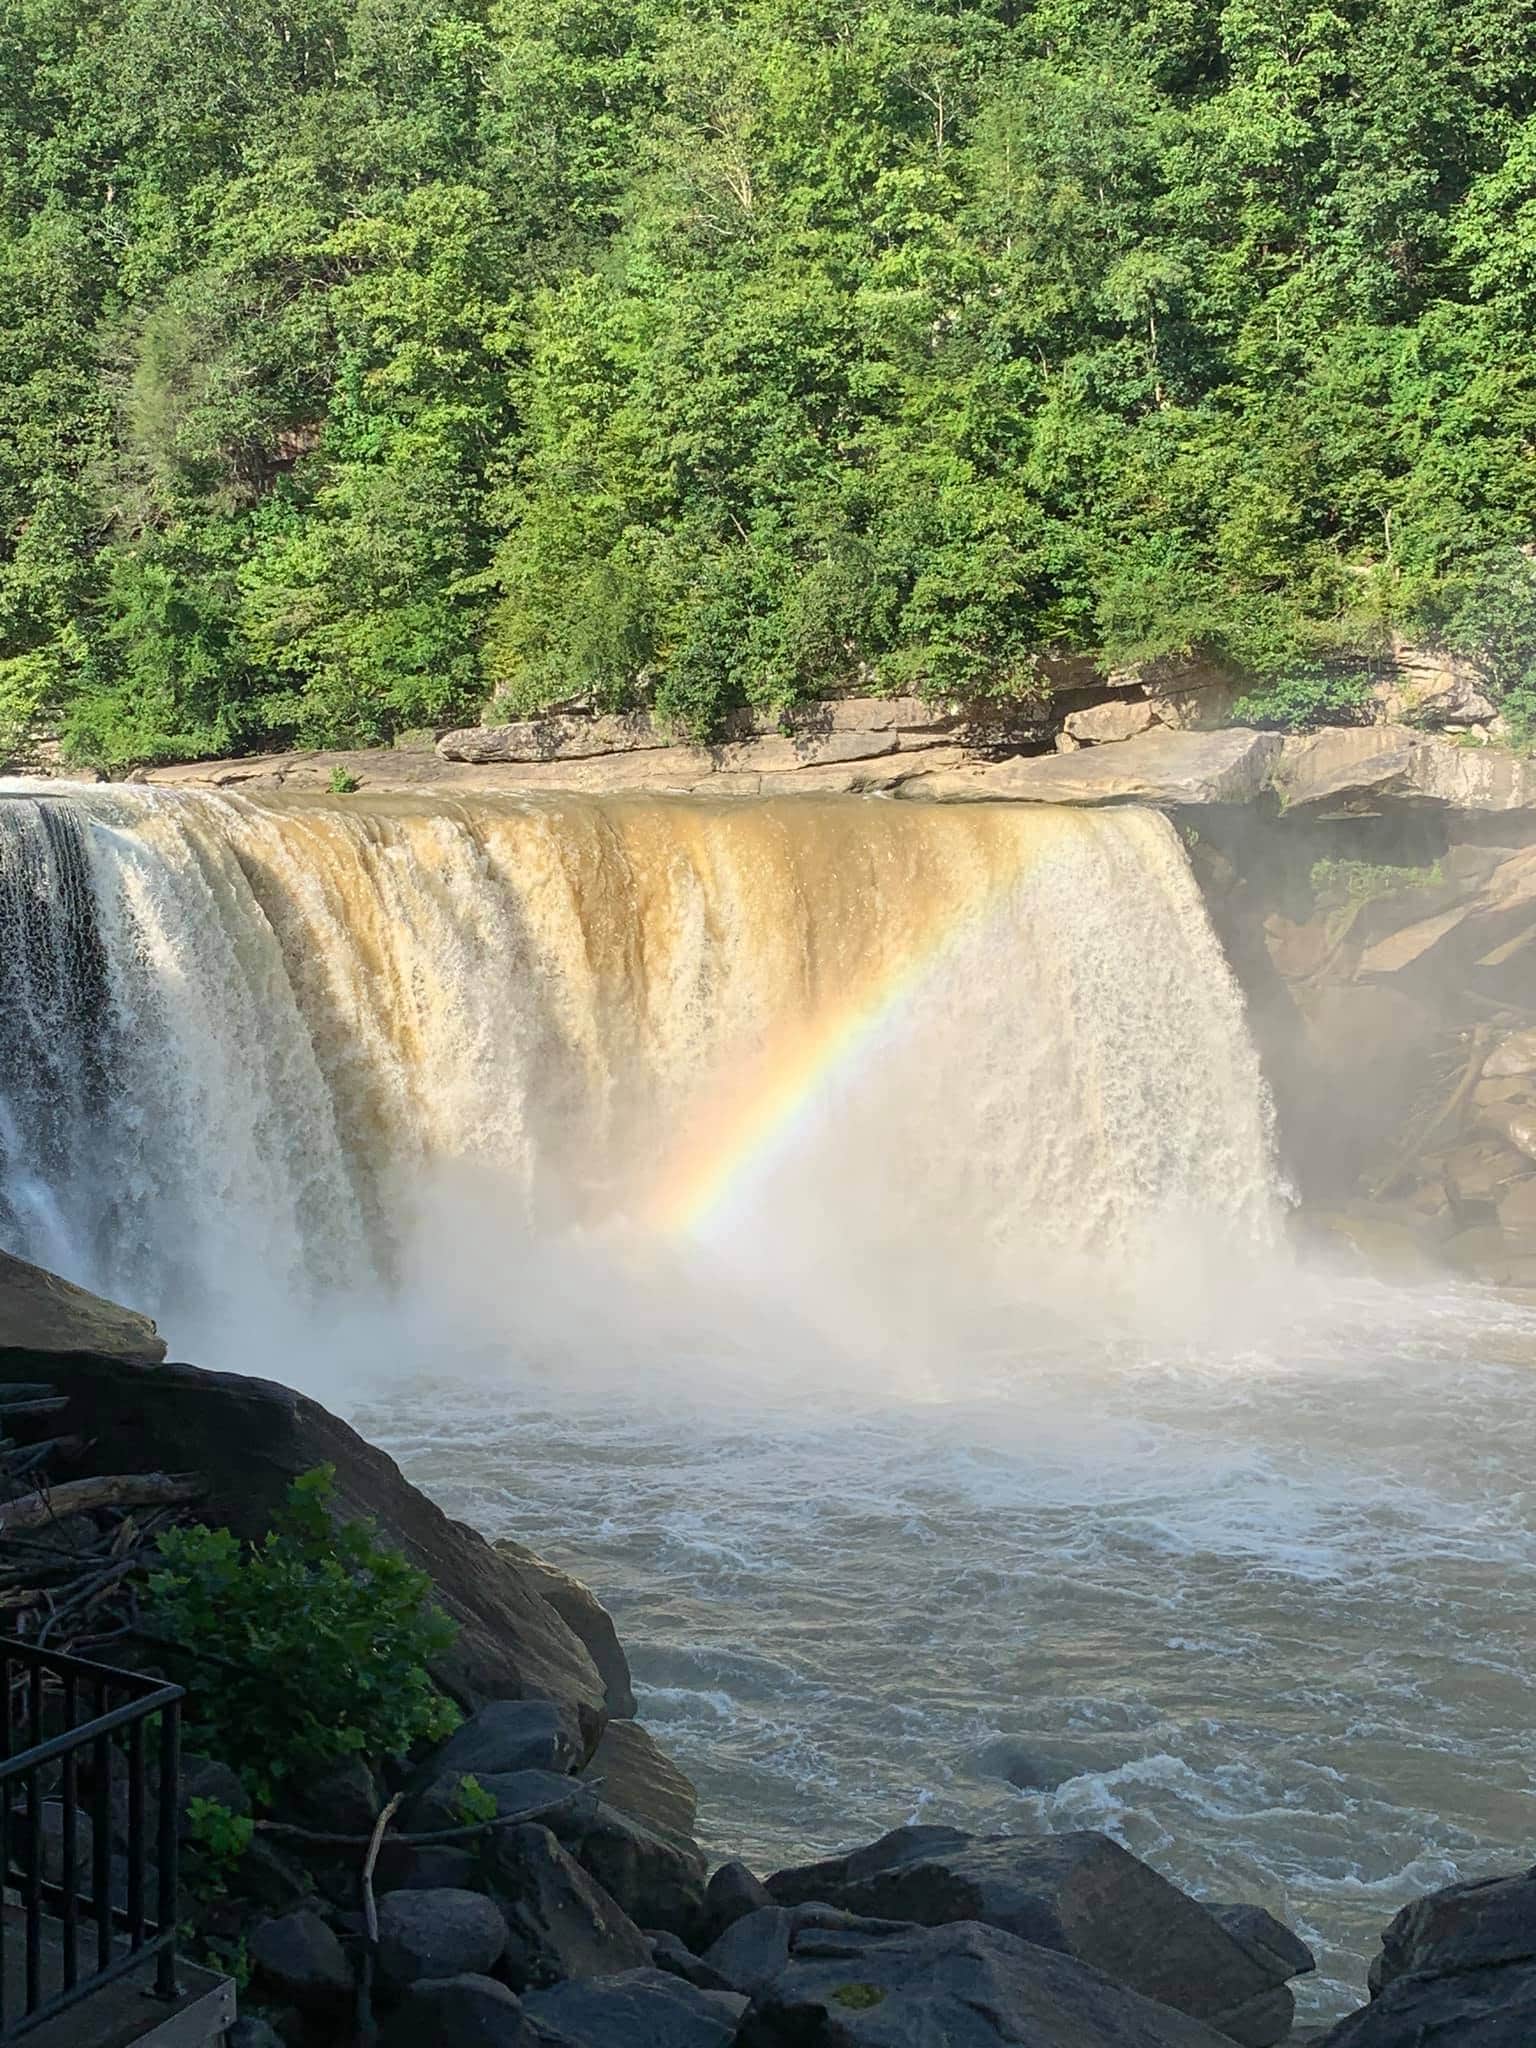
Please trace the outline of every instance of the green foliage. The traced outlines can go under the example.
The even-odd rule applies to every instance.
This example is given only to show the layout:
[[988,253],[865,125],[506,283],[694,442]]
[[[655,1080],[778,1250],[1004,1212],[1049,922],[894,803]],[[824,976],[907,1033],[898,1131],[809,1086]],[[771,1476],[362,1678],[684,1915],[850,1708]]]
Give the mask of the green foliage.
[[1310,883],[1315,897],[1330,897],[1349,904],[1359,905],[1399,891],[1433,886],[1445,879],[1439,862],[1426,867],[1384,865],[1344,859],[1321,859],[1310,870]]
[[190,1738],[238,1768],[255,1798],[266,1800],[285,1778],[355,1755],[374,1760],[406,1755],[416,1743],[442,1738],[458,1723],[457,1710],[434,1688],[425,1666],[453,1639],[453,1626],[430,1603],[429,1579],[375,1541],[367,1524],[332,1522],[332,1468],[321,1467],[294,1482],[285,1511],[262,1543],[246,1547],[228,1530],[193,1527],[168,1530],[158,1544],[164,1567],[150,1577],[152,1628],[181,1648],[193,1680]]
[[459,1779],[455,1794],[455,1809],[459,1822],[464,1825],[472,1825],[496,1819],[499,1810],[495,1797],[470,1773]]
[[339,763],[332,768],[328,782],[328,788],[331,794],[342,795],[356,793],[361,786],[358,778]]
[[882,2003],[887,1995],[884,1989],[871,1983],[855,1982],[835,1987],[830,1994],[833,2000],[846,2009],[859,2011],[872,2009]]
[[893,6],[651,0],[315,0],[304,10],[25,0],[0,36],[0,755],[44,729],[104,765],[273,744],[358,745],[472,716],[492,684],[511,708],[649,703],[682,731],[707,735],[740,703],[772,713],[830,685],[1031,698],[1043,653],[1081,651],[1111,665],[1199,648],[1250,679],[1244,714],[1287,730],[1354,715],[1363,675],[1391,633],[1435,636],[1479,662],[1515,736],[1536,734],[1536,464],[1536,14],[1507,0],[1353,0],[1338,10],[1161,0],[901,0]]

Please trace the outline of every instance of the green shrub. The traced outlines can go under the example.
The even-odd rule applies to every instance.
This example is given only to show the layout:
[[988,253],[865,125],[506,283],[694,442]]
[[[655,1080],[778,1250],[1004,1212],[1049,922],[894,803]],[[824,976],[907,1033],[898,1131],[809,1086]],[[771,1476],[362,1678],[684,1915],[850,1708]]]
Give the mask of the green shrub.
[[1400,890],[1429,887],[1445,879],[1439,861],[1427,867],[1396,866],[1341,859],[1320,859],[1309,872],[1314,896],[1337,895],[1352,903],[1361,904]]
[[1290,732],[1306,731],[1328,724],[1352,724],[1358,722],[1369,697],[1369,682],[1363,674],[1331,672],[1319,667],[1299,666],[1259,685],[1236,702],[1232,715],[1234,723]]
[[294,1481],[286,1508],[262,1543],[247,1547],[228,1530],[193,1527],[167,1531],[158,1542],[164,1568],[150,1576],[151,1628],[179,1647],[190,1669],[189,1740],[238,1769],[255,1799],[268,1802],[283,1780],[354,1755],[371,1761],[406,1754],[419,1742],[443,1739],[458,1722],[458,1711],[433,1685],[426,1664],[453,1640],[454,1625],[430,1604],[429,1578],[378,1543],[367,1523],[334,1524],[329,1511],[334,1469],[325,1465]]
[[351,794],[357,792],[361,785],[357,777],[339,763],[332,768],[328,784],[329,793],[337,795]]

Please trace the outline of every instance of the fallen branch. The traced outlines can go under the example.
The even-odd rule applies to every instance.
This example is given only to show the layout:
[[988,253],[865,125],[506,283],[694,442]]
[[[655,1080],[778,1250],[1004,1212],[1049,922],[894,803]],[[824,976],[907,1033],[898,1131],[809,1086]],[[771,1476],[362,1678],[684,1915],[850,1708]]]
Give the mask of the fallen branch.
[[[396,1833],[392,1839],[413,1848],[440,1846],[464,1841],[561,1810],[586,1794],[595,1795],[602,1780],[586,1780],[574,1783],[567,1793],[540,1804],[460,1826],[417,1833]],[[373,1846],[377,1829],[366,1835],[328,1833],[307,1829],[297,1824],[260,1819],[254,1823],[256,1831],[305,1842],[315,1847],[370,1850]]]
[[379,1941],[378,1909],[374,1888],[374,1872],[382,1843],[391,1822],[406,1795],[399,1791],[387,1803],[375,1823],[361,1875],[361,1888],[366,1936],[363,1964],[359,1985],[357,2011],[357,2035],[360,2048],[372,2048],[378,2035],[372,2001],[373,1982]]
[[1416,1159],[1422,1155],[1446,1125],[1455,1119],[1458,1129],[1461,1115],[1494,1048],[1489,1027],[1477,1026],[1471,1056],[1451,1092],[1439,1109],[1400,1151],[1387,1171],[1371,1187],[1370,1200],[1380,1201]]
[[36,1529],[71,1516],[103,1510],[185,1503],[197,1499],[206,1489],[206,1480],[197,1474],[109,1475],[68,1482],[49,1491],[0,1505],[0,1538],[16,1531]]

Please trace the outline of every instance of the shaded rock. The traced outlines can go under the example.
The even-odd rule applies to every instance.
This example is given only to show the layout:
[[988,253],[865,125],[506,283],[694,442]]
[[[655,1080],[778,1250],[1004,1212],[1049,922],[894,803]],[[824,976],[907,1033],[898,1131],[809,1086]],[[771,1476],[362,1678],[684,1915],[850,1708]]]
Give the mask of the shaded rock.
[[1483,1074],[1488,1081],[1536,1074],[1536,1028],[1512,1033],[1495,1048],[1484,1065]]
[[11,1349],[40,1354],[85,1353],[131,1365],[158,1363],[166,1357],[166,1347],[150,1318],[102,1298],[24,1260],[0,1250],[0,1352]]
[[1012,758],[968,772],[917,774],[902,785],[901,795],[946,800],[1002,800],[1091,805],[1133,802],[1170,806],[1243,803],[1265,789],[1282,746],[1279,736],[1238,727],[1204,733],[1154,728],[1109,749],[1087,748],[1068,754]]
[[842,1876],[826,1863],[778,1874],[767,1885],[775,1899],[787,1903],[815,1895],[855,1913],[933,1926],[974,1919],[1093,1966],[1120,1983],[1199,2018],[1250,2048],[1267,2048],[1290,2027],[1294,2003],[1284,1983],[1293,1970],[1256,1955],[1233,1939],[1212,1914],[1103,1834],[1085,1831],[1025,1840],[1008,1837],[969,1838],[936,1847],[932,1830],[903,1829],[845,1860]]
[[417,1782],[422,1788],[443,1777],[502,1775],[523,1770],[537,1770],[563,1774],[575,1770],[582,1760],[582,1744],[574,1716],[548,1700],[497,1700],[479,1709],[429,1758],[417,1773]]
[[279,1810],[282,1817],[320,1832],[365,1835],[371,1831],[382,1804],[374,1774],[360,1758],[344,1759],[331,1769],[309,1781],[297,1781],[286,1786]]
[[644,1967],[598,1983],[568,1983],[528,1996],[524,2008],[544,2040],[572,2048],[730,2048],[748,2001],[728,1992],[701,1991],[669,1973]]
[[1136,699],[1113,699],[1069,713],[1064,721],[1063,731],[1080,745],[1088,745],[1122,742],[1148,729],[1154,722],[1154,709],[1144,698]]
[[381,2048],[536,2048],[537,2038],[524,2021],[522,2001],[504,1985],[481,1975],[465,1975],[453,1978],[421,1981],[411,1987],[384,2030]]
[[1496,708],[1487,695],[1485,678],[1474,662],[1446,651],[1417,647],[1400,642],[1393,647],[1393,671],[1373,687],[1372,695],[1386,722],[1419,726],[1469,725],[1493,719]]
[[1449,1975],[1404,1978],[1321,2037],[1321,2048],[1529,2048],[1536,2039],[1536,1969],[1496,1967]]
[[295,1477],[323,1463],[336,1468],[336,1512],[342,1519],[372,1518],[391,1547],[432,1577],[440,1605],[460,1625],[457,1639],[431,1667],[443,1688],[471,1709],[497,1697],[554,1700],[576,1716],[587,1744],[594,1746],[607,1716],[604,1686],[585,1648],[514,1559],[496,1553],[475,1531],[453,1521],[406,1480],[392,1460],[312,1400],[276,1383],[173,1364],[128,1367],[100,1357],[61,1359],[58,1382],[77,1408],[66,1424],[91,1438],[95,1471],[178,1469],[205,1472],[210,1480],[209,1517],[248,1538],[264,1535]]
[[1521,810],[1536,807],[1536,765],[1501,748],[1468,748],[1399,723],[1357,728],[1331,728],[1287,739],[1273,778],[1275,788],[1288,807],[1388,797],[1424,801],[1452,808],[1498,811]]
[[1501,1227],[1507,1232],[1521,1234],[1536,1233],[1536,1176],[1512,1183],[1498,1201],[1498,1214]]
[[662,1932],[646,1932],[654,1967],[664,1970],[703,1990],[735,1990],[735,1986],[676,1936]]
[[306,1869],[297,1859],[275,1846],[267,1835],[256,1833],[240,1860],[240,1889],[242,1896],[261,1908],[282,1915],[312,1896],[313,1884]]
[[507,1977],[520,1988],[558,1981],[609,1975],[651,1964],[651,1949],[640,1928],[544,1827],[531,1824],[499,1832],[487,1842],[483,1879],[497,1901],[504,1920]]
[[1230,1904],[1209,1904],[1206,1908],[1232,1938],[1266,1967],[1285,1979],[1314,1972],[1317,1965],[1313,1953],[1297,1934],[1265,1909],[1253,1904],[1234,1903]]
[[610,1615],[586,1585],[528,1548],[505,1538],[493,1545],[498,1554],[509,1558],[585,1647],[602,1681],[609,1713],[615,1718],[632,1717],[637,1710],[628,1660]]
[[[179,1832],[184,1841],[188,1832],[190,1809],[194,1800],[208,1800],[221,1805],[237,1816],[249,1815],[251,1808],[250,1798],[238,1773],[225,1763],[201,1755],[187,1754],[180,1761],[178,1784],[181,1820]],[[127,1788],[123,1787],[122,1810],[126,1828]]]
[[797,1939],[789,1966],[754,2001],[740,2038],[741,2048],[946,2048],[1228,2048],[1223,2036],[1187,2015],[1145,1998],[1067,1956],[1037,1947],[986,1925],[962,1922],[931,1930],[908,1928],[876,1938],[808,1931]]
[[703,1960],[729,1984],[751,1997],[770,1986],[788,1965],[801,1937],[810,1933],[871,1940],[910,1931],[909,1923],[863,1916],[815,1901],[788,1906],[768,1906],[740,1919],[707,1949]]
[[496,1967],[507,1944],[507,1929],[496,1903],[479,1892],[444,1888],[419,1891],[401,1890],[388,1894],[378,1905],[378,1966],[384,1982],[400,1990],[421,1979],[487,1974]]
[[352,1972],[337,1937],[316,1912],[302,1910],[259,1924],[248,1938],[248,1953],[257,1985],[309,2014],[336,2014],[349,2006],[354,1991]]
[[[412,1849],[405,1845],[406,1853],[388,1879],[381,1882],[376,1876],[376,1890],[381,1893],[393,1889],[423,1891],[440,1889],[471,1890],[477,1888],[481,1860],[472,1848],[445,1844]],[[385,1849],[391,1846],[386,1836]]]
[[638,1925],[676,1933],[686,1939],[697,1926],[702,1910],[707,1865],[703,1853],[691,1838],[653,1827],[602,1802],[582,1803],[553,1812],[544,1824]]
[[88,1896],[93,1892],[94,1827],[88,1813],[77,1810],[74,1821],[73,1839],[66,1854],[62,1802],[44,1799],[40,1806],[39,1860],[44,1883]]
[[1159,723],[1173,729],[1203,731],[1212,730],[1231,724],[1234,708],[1242,692],[1229,679],[1213,677],[1204,688],[1149,688],[1149,701]]
[[766,1887],[743,1862],[732,1860],[721,1865],[712,1873],[705,1891],[700,1938],[703,1943],[713,1942],[745,1915],[773,1906],[774,1902]]
[[653,1827],[689,1838],[697,1821],[697,1795],[691,1780],[661,1752],[647,1731],[638,1722],[614,1720],[609,1723],[583,1775],[602,1780],[601,1795],[605,1803]]
[[1441,1976],[1511,1965],[1536,1965],[1536,1872],[1448,1886],[1413,1901],[1396,1915],[1383,1935],[1382,1948],[1371,1969],[1370,1982],[1375,1993],[1408,1976]]
[[[591,1811],[598,1802],[598,1793],[561,1774],[534,1770],[474,1775],[482,1792],[495,1802],[497,1815],[506,1816],[516,1814],[530,1820],[541,1819],[559,1805],[577,1804],[585,1811]],[[411,1833],[427,1833],[464,1824],[464,1775],[456,1772],[436,1777],[406,1808],[406,1825]]]

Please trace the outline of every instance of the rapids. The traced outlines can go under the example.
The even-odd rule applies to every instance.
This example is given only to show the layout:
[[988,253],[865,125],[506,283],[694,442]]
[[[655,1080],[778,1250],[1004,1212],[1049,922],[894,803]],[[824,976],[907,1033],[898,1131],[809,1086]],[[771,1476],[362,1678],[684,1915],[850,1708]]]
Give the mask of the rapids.
[[853,801],[290,799],[0,784],[0,1243],[158,1316],[176,1354],[293,1381],[350,1412],[446,1504],[579,1570],[616,1609],[652,1723],[701,1784],[707,1840],[768,1865],[838,1846],[915,1816],[997,1827],[1102,1826],[1205,1895],[1257,1898],[1302,1925],[1324,1957],[1315,2011],[1353,2002],[1379,1925],[1415,1890],[1531,1860],[1529,1658],[1520,1633],[1536,1587],[1530,1313],[1475,1294],[1395,1291],[1300,1269],[1288,1248],[1267,1097],[1241,1004],[1174,829],[1158,814]]

